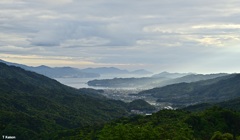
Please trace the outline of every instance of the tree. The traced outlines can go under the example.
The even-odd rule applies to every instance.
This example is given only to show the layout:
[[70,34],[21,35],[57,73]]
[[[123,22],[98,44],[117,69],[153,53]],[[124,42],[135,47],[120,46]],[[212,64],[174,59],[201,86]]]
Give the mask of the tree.
[[215,134],[211,137],[211,140],[233,140],[233,135],[229,133],[226,133],[222,134],[221,132],[217,131],[213,133]]

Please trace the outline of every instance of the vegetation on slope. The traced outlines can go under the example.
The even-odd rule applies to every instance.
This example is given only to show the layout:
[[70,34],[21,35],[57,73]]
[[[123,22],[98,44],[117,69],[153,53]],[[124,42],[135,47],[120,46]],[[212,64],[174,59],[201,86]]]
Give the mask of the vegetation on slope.
[[[92,80],[88,82],[89,87],[90,86],[103,87],[128,87],[133,88],[131,87],[140,88],[147,88],[162,87],[168,85],[185,82],[186,83],[194,82],[202,80],[213,79],[219,77],[225,76],[228,75],[223,73],[215,74],[205,74],[207,75],[199,74],[189,74],[191,75],[176,73],[168,73],[166,74],[161,74],[158,76],[147,77],[137,78],[120,78],[106,79]],[[179,76],[183,75],[182,76],[182,77]]]
[[[128,104],[118,101],[110,100],[98,94],[102,90],[84,89],[76,89],[65,86],[54,80],[48,78],[44,76],[15,67],[11,67],[4,64],[0,63],[0,135],[16,136],[17,139],[90,139],[103,140],[114,139],[118,140],[127,139],[132,139],[136,140],[145,139],[173,139],[180,140],[178,139],[190,140],[194,139],[198,140],[207,139],[218,140],[216,139],[239,140],[240,132],[240,113],[232,110],[215,107],[199,112],[191,112],[183,110],[162,110],[150,116],[143,116],[125,117],[109,123],[109,121],[129,114],[127,110],[131,107],[137,108],[147,104],[144,101],[138,100]],[[239,87],[239,74],[222,80],[204,82],[201,84],[209,86],[206,90],[213,93],[220,89],[213,89],[221,87],[222,93],[225,92],[235,94]],[[236,99],[231,102],[222,102],[224,106],[230,105],[232,109],[239,109],[239,100]]]
[[138,100],[135,100],[129,103],[128,105],[128,109],[130,110],[134,110],[147,111],[154,111],[155,109],[155,107],[151,105],[147,102],[146,101],[141,99],[136,99]]
[[99,124],[129,114],[125,102],[110,100],[102,96],[94,94],[98,91],[95,91],[93,95],[91,90],[87,91],[79,90],[63,85],[56,81],[33,72],[26,71],[20,68],[12,66],[8,66],[0,62],[0,135],[15,135],[19,139],[35,139],[42,138],[56,131],[66,129],[83,127],[88,125]]
[[122,87],[126,87],[133,88],[131,87],[139,88],[154,87],[153,85],[156,85],[156,83],[161,83],[161,82],[169,79],[162,77],[158,78],[152,77],[143,77],[141,78],[122,78],[106,79],[94,80],[88,81],[88,85],[90,86],[101,87],[112,87],[117,88]]
[[217,107],[215,107],[199,112],[190,112],[182,110],[162,110],[150,116],[139,116],[124,118],[118,120],[98,127],[90,127],[83,129],[78,130],[68,131],[61,133],[61,137],[56,137],[56,139],[84,139],[107,140],[144,140],[142,139],[154,140],[158,139],[165,140],[211,140],[239,140],[240,132],[240,113],[235,111],[230,110]]
[[234,75],[230,75],[213,79],[196,82],[190,83],[182,83],[170,85],[163,87],[159,88],[155,88],[148,90],[140,92],[139,95],[151,96],[157,98],[158,98],[158,102],[168,102],[172,103],[176,105],[186,105],[199,103],[210,102],[218,102],[227,100],[235,98],[240,96],[240,74],[232,74]]

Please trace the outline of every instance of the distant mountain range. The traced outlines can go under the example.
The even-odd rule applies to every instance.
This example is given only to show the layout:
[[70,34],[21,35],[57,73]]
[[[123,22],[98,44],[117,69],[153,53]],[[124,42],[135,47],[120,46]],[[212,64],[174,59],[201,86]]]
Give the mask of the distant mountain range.
[[171,73],[164,71],[166,72],[162,72],[158,74],[153,75],[152,77],[157,78],[165,78],[163,77],[168,78],[172,78],[170,79],[182,77],[184,76],[194,74],[192,73]]
[[41,66],[33,67],[25,65],[14,63],[8,62],[1,60],[0,61],[1,62],[11,66],[16,66],[22,68],[26,70],[32,71],[46,76],[52,78],[95,78],[100,77],[100,74],[87,72],[84,72],[79,69],[70,67],[54,67],[54,68],[42,65]]
[[99,68],[90,68],[82,69],[83,72],[89,72],[103,74],[125,74],[130,72],[126,70],[121,70],[117,68],[113,67],[101,67]]
[[112,76],[117,75],[115,76],[122,75],[134,75],[132,76],[137,75],[150,75],[153,73],[148,71],[147,71],[143,69],[132,71],[124,70],[113,67],[100,67],[98,68],[90,68],[82,69],[83,72],[86,72],[97,73],[101,75],[114,75]]
[[123,70],[113,67],[109,67],[91,68],[81,69],[70,67],[50,67],[43,65],[35,67],[19,64],[15,63],[7,62],[3,60],[0,60],[0,62],[4,63],[8,65],[20,67],[26,70],[32,71],[49,77],[52,78],[97,78],[101,76],[108,75],[116,76],[123,75],[128,76],[135,75],[148,75],[152,74],[151,72],[144,70],[143,69],[130,72],[131,71]]

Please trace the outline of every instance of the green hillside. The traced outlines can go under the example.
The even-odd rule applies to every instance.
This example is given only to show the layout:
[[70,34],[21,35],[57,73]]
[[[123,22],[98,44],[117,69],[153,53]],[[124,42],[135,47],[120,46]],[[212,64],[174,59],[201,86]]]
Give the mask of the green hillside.
[[227,100],[235,98],[240,96],[240,74],[235,74],[231,75],[220,77],[213,79],[195,82],[189,83],[182,83],[170,85],[163,87],[159,88],[155,88],[148,90],[140,92],[139,95],[143,96],[151,96],[157,98],[158,98],[158,102],[168,102],[172,103],[176,105],[187,105],[200,103],[211,102],[218,102]]
[[101,79],[88,81],[88,85],[90,86],[101,87],[113,87],[111,88],[131,87],[140,88],[153,87],[166,80],[168,80],[168,78],[163,77],[157,78],[159,77],[143,77],[141,78],[121,78],[105,79]]
[[119,119],[103,125],[102,126],[88,127],[81,129],[72,130],[72,131],[61,132],[61,137],[56,137],[56,139],[60,139],[64,140],[71,139],[81,139],[86,140],[90,139],[99,140],[154,140],[158,139],[163,140],[240,140],[240,108],[239,110],[240,102],[240,97],[235,99],[231,100],[213,104],[208,103],[200,104],[188,107],[181,110],[162,110],[149,116],[139,116],[127,117]]
[[56,139],[60,139],[64,140],[71,139],[81,139],[86,140],[90,139],[99,140],[211,140],[240,140],[240,113],[235,111],[230,110],[217,107],[212,108],[198,112],[192,112],[181,110],[162,110],[149,116],[139,116],[124,118],[118,120],[104,125],[100,127],[90,127],[79,130],[64,132],[66,133],[61,133],[61,137],[56,137]]
[[87,91],[87,89],[79,90],[63,85],[56,81],[33,72],[26,71],[20,68],[12,66],[8,66],[0,62],[0,135],[13,135],[17,137],[17,139],[47,139],[51,134],[61,130],[76,128],[80,128],[88,125],[99,124],[119,117],[129,115],[127,107],[125,103],[118,101],[110,100],[95,93],[100,91]]
[[155,109],[155,107],[151,105],[147,102],[146,101],[141,99],[136,99],[138,100],[135,100],[131,102],[128,104],[128,108],[131,110],[135,110],[146,111],[154,111]]
[[121,78],[105,79],[101,79],[88,81],[88,85],[90,86],[99,87],[104,87],[121,88],[125,87],[136,88],[145,88],[147,89],[157,87],[162,87],[168,85],[185,82],[185,83],[189,83],[204,80],[213,79],[219,77],[225,76],[228,75],[224,73],[212,74],[204,74],[206,75],[200,74],[196,74],[172,73],[164,72],[157,75],[155,75],[151,77],[131,78]]
[[[191,112],[186,110],[162,110],[149,116],[130,116],[129,110],[133,109],[144,110],[148,110],[155,109],[143,100],[136,100],[128,104],[121,101],[110,100],[100,95],[104,91],[91,89],[76,89],[63,85],[56,81],[33,72],[26,71],[18,67],[10,66],[0,63],[0,135],[5,136],[16,136],[17,139],[50,139],[63,140],[74,139],[117,140],[139,140],[146,139],[153,140],[157,139],[166,140],[168,139],[173,140],[216,140],[220,139],[233,140],[240,140],[240,127],[239,98],[214,104],[220,106],[227,108],[225,109],[218,107],[205,108],[209,107],[214,103],[208,104],[202,104],[198,105],[202,111]],[[238,96],[240,78],[239,74],[210,80],[192,83],[188,84],[184,83],[164,87],[168,94],[159,95],[158,92],[152,92],[150,95],[167,99],[169,97],[173,98],[177,91],[183,95],[190,95],[190,101],[202,100],[201,97],[206,97],[207,101],[233,98]],[[185,99],[189,96],[180,96],[180,99]],[[235,110],[228,110],[230,108]]]
[[184,110],[193,111],[200,111],[210,108],[214,106],[222,107],[223,108],[230,109],[238,111],[240,111],[240,98],[234,98],[236,99],[228,100],[223,102],[213,103],[204,103],[188,106],[183,108]]

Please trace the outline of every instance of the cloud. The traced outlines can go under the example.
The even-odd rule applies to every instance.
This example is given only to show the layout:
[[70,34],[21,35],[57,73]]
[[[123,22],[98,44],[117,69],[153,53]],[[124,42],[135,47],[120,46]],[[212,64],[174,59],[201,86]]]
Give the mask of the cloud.
[[61,44],[61,46],[66,47],[77,47],[81,46],[86,47],[93,47],[105,45],[110,42],[109,41],[109,40],[103,38],[97,37],[92,37],[88,38],[74,39],[67,40]]
[[191,28],[195,29],[240,29],[240,24],[211,24],[207,25],[196,25]]
[[18,55],[10,54],[4,53],[6,54],[0,54],[1,59],[4,59],[5,61],[14,62],[18,61],[19,63],[26,64],[34,66],[39,66],[39,64],[41,64],[53,66],[64,66],[69,65],[76,66],[83,65],[92,66],[96,65],[95,63],[90,61],[86,61],[82,60],[82,61],[71,59],[73,58],[58,56],[46,56],[32,55],[28,55],[22,56],[24,55]]
[[50,4],[54,5],[58,4],[56,5],[62,4],[60,5],[65,4],[67,4],[73,2],[73,0],[38,0],[36,1],[47,3],[45,4]]
[[[47,59],[52,63],[55,59],[57,64],[64,65],[60,62],[61,58],[72,58],[66,61],[66,65],[71,64],[104,66],[115,65],[122,67],[136,67],[145,66],[154,69],[193,71],[207,71],[206,66],[211,67],[203,62],[210,61],[217,64],[213,66],[224,69],[224,64],[221,68],[220,62],[220,57],[224,54],[225,63],[232,64],[235,62],[233,58],[237,58],[236,52],[231,50],[237,50],[240,42],[240,37],[239,33],[240,27],[239,9],[240,3],[234,0],[225,1],[201,0],[202,1],[190,0],[163,1],[155,0],[147,1],[141,0],[121,1],[99,0],[84,1],[70,0],[0,0],[0,54],[17,55],[23,55],[40,56],[34,59],[40,65],[42,59],[46,57],[45,61],[42,62],[47,63]],[[227,71],[236,69],[233,64]],[[24,62],[30,61],[31,57],[28,60],[24,59]],[[88,63],[77,63],[79,61]]]

